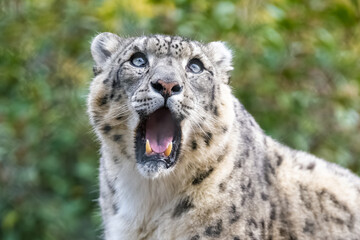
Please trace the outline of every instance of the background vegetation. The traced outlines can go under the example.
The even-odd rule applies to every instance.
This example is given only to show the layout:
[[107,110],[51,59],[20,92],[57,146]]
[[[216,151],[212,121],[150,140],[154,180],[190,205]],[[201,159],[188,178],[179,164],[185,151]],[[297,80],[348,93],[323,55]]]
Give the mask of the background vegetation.
[[101,233],[99,215],[96,200],[98,193],[97,186],[98,146],[87,119],[85,101],[92,75],[92,61],[89,50],[89,42],[98,32],[109,31],[125,36],[152,33],[177,34],[203,41],[226,40],[234,51],[236,69],[233,73],[232,84],[235,93],[268,134],[292,147],[311,152],[318,156],[351,169],[360,175],[360,138],[359,133],[360,89],[360,9],[358,0],[271,0],[264,2],[252,0],[233,1],[179,0],[174,1],[160,0],[103,0],[22,0],[0,1],[0,239],[7,240],[30,239],[98,239]]

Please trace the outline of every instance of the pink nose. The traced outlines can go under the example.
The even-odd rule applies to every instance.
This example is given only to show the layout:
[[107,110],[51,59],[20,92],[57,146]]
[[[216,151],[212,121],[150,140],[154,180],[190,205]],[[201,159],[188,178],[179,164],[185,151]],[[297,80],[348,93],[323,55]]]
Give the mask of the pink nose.
[[161,95],[165,97],[165,96],[169,97],[175,94],[177,94],[181,92],[182,91],[182,87],[180,86],[178,82],[174,81],[175,82],[166,82],[162,80],[158,80],[157,82],[153,83],[151,83],[152,88],[157,92],[161,94]]

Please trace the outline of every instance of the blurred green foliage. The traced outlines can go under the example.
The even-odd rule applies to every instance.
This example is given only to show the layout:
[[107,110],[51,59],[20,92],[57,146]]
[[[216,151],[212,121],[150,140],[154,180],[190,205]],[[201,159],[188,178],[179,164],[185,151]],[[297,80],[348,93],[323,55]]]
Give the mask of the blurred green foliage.
[[360,5],[359,0],[276,0],[269,1],[251,0],[234,1],[176,0],[131,1],[101,0],[15,0],[9,1],[1,0],[0,5],[0,225],[0,239],[6,240],[29,239],[98,239],[101,234],[101,223],[96,200],[98,193],[97,186],[98,146],[86,117],[86,101],[87,89],[92,76],[92,61],[89,50],[89,42],[98,32],[109,31],[125,36],[152,33],[177,34],[203,41],[221,40],[228,42],[235,55],[232,85],[235,93],[268,134],[292,147],[306,151],[351,169],[360,175],[360,140],[359,129],[360,95]]

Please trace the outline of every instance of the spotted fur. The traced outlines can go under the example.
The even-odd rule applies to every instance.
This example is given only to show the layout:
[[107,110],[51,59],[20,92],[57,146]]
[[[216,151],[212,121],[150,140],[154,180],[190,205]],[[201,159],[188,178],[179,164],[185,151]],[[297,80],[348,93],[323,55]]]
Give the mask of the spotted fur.
[[[158,35],[132,38],[123,38],[110,33],[102,33],[93,40],[91,50],[95,61],[94,72],[95,76],[91,84],[88,105],[90,120],[101,143],[100,180],[100,202],[104,228],[104,238],[109,240],[122,239],[190,239],[194,240],[221,239],[360,239],[360,179],[347,170],[303,152],[294,150],[282,145],[265,135],[252,117],[232,94],[228,82],[231,69],[231,53],[222,42],[205,44],[183,38]],[[136,129],[141,119],[165,104],[169,107],[181,126],[182,138],[179,158],[175,165],[170,168],[152,164],[142,165],[136,161],[135,146]],[[164,103],[164,98],[149,87],[150,80],[160,75],[175,79],[184,87],[182,93],[169,97]],[[148,57],[149,63],[147,67],[137,69],[128,62],[134,52],[142,52]],[[187,64],[192,57],[201,60],[205,70],[198,75],[187,71]]]

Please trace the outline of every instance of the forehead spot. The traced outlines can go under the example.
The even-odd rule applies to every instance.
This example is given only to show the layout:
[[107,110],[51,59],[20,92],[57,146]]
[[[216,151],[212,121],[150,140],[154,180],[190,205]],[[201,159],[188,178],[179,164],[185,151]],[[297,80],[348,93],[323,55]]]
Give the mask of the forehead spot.
[[168,36],[154,35],[156,36],[147,37],[135,38],[129,49],[132,51],[139,51],[143,52],[148,55],[152,55],[155,57],[161,58],[165,56],[171,56],[178,59],[183,59],[187,64],[187,61],[195,56],[199,56],[200,60],[204,52],[202,48],[201,49],[201,44],[195,41],[191,41],[178,36],[172,37]]

